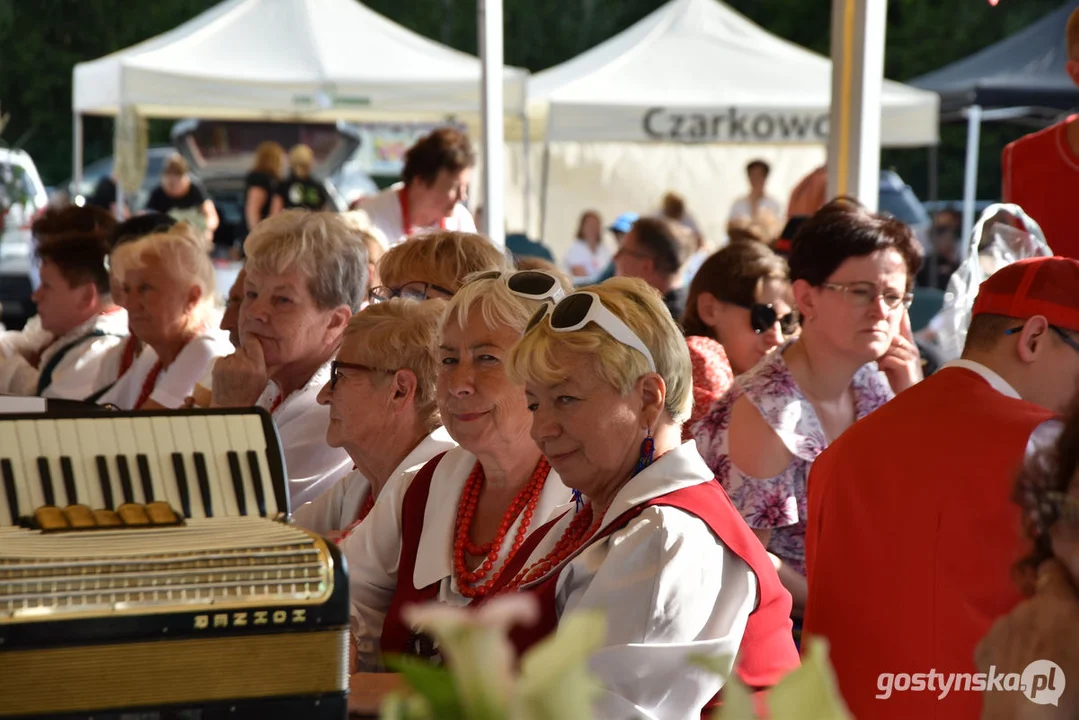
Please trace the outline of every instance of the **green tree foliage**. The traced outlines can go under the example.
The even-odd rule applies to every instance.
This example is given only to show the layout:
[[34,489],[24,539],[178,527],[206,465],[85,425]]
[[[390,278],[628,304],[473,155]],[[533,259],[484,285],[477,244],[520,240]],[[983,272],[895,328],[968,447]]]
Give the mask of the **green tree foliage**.
[[[169,30],[216,3],[209,0],[0,0],[0,105],[13,116],[3,138],[10,143],[22,138],[48,181],[55,182],[71,174],[71,80],[74,63],[96,58]],[[994,8],[984,0],[890,0],[885,71],[889,78],[905,81],[966,56],[1009,35],[1058,6],[1062,0],[1003,0]],[[663,0],[504,0],[506,62],[535,72],[572,58],[633,24],[663,4]],[[477,52],[476,0],[367,0],[370,8],[417,32],[467,52]],[[826,0],[728,0],[729,5],[775,34],[827,55],[829,48],[830,10]],[[987,126],[983,133],[979,196],[996,197],[999,192],[999,152],[1004,143],[1029,131],[1019,126]],[[965,126],[945,126],[939,155],[940,196],[956,198],[961,195]],[[924,197],[928,178],[927,154],[921,150],[885,151],[883,165],[896,168]],[[110,154],[111,120],[86,119],[86,160]],[[152,143],[166,140],[169,123],[151,123]],[[716,68],[716,73],[738,72],[738,68]]]

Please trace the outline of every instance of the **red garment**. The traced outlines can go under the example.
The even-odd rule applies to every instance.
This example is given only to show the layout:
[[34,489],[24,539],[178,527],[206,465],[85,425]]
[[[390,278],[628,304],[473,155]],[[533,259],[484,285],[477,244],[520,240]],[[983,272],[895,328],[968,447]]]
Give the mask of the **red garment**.
[[1021,538],[1019,509],[1011,500],[1014,482],[1032,432],[1053,415],[1039,406],[1003,395],[972,370],[956,367],[943,369],[856,423],[816,459],[809,476],[806,545],[808,600],[803,634],[827,636],[840,689],[855,717],[876,720],[977,720],[982,703],[979,692],[957,691],[938,699],[939,692],[893,692],[889,699],[876,699],[880,673],[974,673],[973,650],[995,620],[1012,609],[1022,599],[1009,574],[1013,565],[1028,549]]
[[[777,574],[761,543],[748,527],[718,482],[712,481],[680,489],[647,501],[623,513],[589,541],[585,547],[623,528],[649,506],[668,506],[678,508],[702,520],[726,547],[750,566],[757,578],[760,597],[756,610],[750,615],[739,651],[737,671],[749,687],[761,688],[773,686],[787,672],[799,666],[799,659],[793,643],[790,615],[792,603],[790,594],[782,587]],[[549,574],[547,579],[521,591],[532,593],[538,598],[541,612],[539,622],[532,626],[516,628],[510,636],[520,655],[555,630],[559,620],[555,598],[560,571]],[[502,578],[513,578],[519,573],[543,538],[557,522],[557,518],[533,532],[507,566]]]
[[1079,159],[1068,144],[1067,125],[1079,117],[1073,115],[1066,120],[1012,142],[1004,148],[1002,155],[1002,169],[1003,197],[1005,202],[1017,204],[1040,225],[1050,247],[1056,255],[1079,259],[1079,233],[1075,229],[1074,208],[1076,199],[1079,195]]
[[712,404],[729,390],[734,380],[734,375],[723,346],[711,338],[700,336],[691,336],[686,338],[692,365],[693,395],[693,408],[689,421],[683,424],[682,435],[683,441],[693,439],[692,426],[708,412]]

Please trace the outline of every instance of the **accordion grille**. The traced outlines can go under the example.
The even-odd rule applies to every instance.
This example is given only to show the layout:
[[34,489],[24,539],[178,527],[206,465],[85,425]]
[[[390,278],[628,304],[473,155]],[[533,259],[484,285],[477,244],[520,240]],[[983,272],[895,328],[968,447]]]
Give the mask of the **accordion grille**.
[[189,520],[181,527],[48,534],[17,528],[0,528],[0,623],[43,620],[48,617],[184,611],[206,606],[250,606],[323,603],[333,592],[332,562],[322,540],[294,527],[253,517]]

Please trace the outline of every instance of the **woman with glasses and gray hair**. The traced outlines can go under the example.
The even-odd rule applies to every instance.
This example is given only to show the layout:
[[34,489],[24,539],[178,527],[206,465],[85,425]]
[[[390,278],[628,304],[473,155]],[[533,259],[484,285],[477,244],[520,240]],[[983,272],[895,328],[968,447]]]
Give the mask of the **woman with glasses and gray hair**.
[[378,272],[381,284],[371,288],[368,301],[375,303],[398,297],[416,300],[437,298],[448,299],[461,287],[467,277],[478,272],[508,270],[508,263],[505,255],[486,238],[475,233],[439,231],[406,240],[390,249],[379,261]]
[[531,270],[509,274],[496,271],[478,274],[457,291],[442,317],[438,342],[437,407],[447,432],[461,446],[434,458],[413,477],[392,481],[384,488],[368,517],[340,544],[349,564],[356,660],[362,673],[354,678],[351,705],[356,710],[376,708],[382,692],[395,686],[393,679],[374,674],[383,669],[382,654],[438,655],[427,636],[414,634],[400,615],[407,604],[436,601],[460,606],[487,595],[525,539],[557,507],[572,498],[528,433],[531,422],[523,388],[509,380],[505,362],[536,309],[562,297],[565,291],[553,276]]
[[511,377],[523,384],[532,415],[531,436],[564,483],[573,489],[580,500],[531,535],[501,576],[496,591],[528,592],[540,601],[540,621],[513,634],[519,653],[549,634],[566,613],[581,610],[603,610],[607,624],[605,643],[591,660],[591,670],[605,689],[594,705],[594,718],[697,718],[723,687],[721,676],[693,668],[692,654],[727,657],[745,682],[756,689],[771,686],[799,663],[791,635],[790,600],[763,548],[731,504],[692,442],[681,443],[681,427],[692,405],[691,368],[685,341],[657,291],[638,279],[615,278],[571,294],[552,308],[539,311],[508,359]]
[[780,577],[794,598],[794,618],[800,623],[807,593],[805,575],[806,481],[815,458],[848,427],[921,379],[920,358],[911,333],[907,311],[912,299],[910,290],[921,263],[922,249],[909,228],[898,221],[871,213],[852,201],[839,198],[805,222],[794,239],[789,264],[795,302],[802,320],[800,337],[787,340],[736,381],[732,388],[692,430],[700,451],[751,528],[779,562]]

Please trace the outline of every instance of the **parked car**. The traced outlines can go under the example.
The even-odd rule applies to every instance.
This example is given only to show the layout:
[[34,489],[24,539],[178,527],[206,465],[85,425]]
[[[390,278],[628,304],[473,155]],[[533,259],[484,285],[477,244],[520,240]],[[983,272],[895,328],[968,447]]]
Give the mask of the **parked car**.
[[8,329],[20,329],[37,310],[30,296],[38,283],[37,269],[33,256],[34,247],[31,226],[34,220],[47,208],[48,200],[46,189],[30,156],[25,151],[0,148],[0,323]]
[[[147,165],[144,177],[139,189],[134,198],[126,198],[126,203],[133,212],[139,212],[144,208],[150,194],[159,183],[164,165],[168,158],[177,151],[174,147],[166,145],[149,147],[147,151]],[[70,201],[81,206],[92,196],[100,180],[113,174],[113,156],[109,155],[84,166],[81,183],[76,187],[72,178],[65,181],[60,187],[67,188]]]

